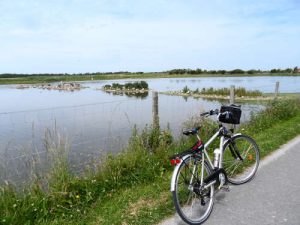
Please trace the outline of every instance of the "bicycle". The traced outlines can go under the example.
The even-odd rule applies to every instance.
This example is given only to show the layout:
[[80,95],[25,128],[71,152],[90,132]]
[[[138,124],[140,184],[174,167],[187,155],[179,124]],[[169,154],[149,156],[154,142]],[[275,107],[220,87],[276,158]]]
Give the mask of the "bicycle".
[[[222,189],[229,191],[229,184],[238,185],[243,184],[251,180],[254,176],[258,168],[260,156],[259,148],[254,140],[250,137],[240,133],[234,134],[234,129],[227,129],[222,123],[236,124],[240,124],[241,111],[240,106],[232,105],[221,107],[220,112],[218,109],[200,114],[204,116],[218,115],[219,125],[218,131],[204,144],[200,137],[198,132],[200,127],[189,130],[183,132],[184,135],[196,135],[198,141],[189,149],[171,157],[171,164],[175,166],[171,181],[171,189],[173,200],[177,213],[186,223],[194,225],[203,223],[208,218],[212,211],[214,202],[214,196],[216,191]],[[217,137],[220,137],[220,147],[214,150],[214,158],[213,163],[207,152],[208,147]]]

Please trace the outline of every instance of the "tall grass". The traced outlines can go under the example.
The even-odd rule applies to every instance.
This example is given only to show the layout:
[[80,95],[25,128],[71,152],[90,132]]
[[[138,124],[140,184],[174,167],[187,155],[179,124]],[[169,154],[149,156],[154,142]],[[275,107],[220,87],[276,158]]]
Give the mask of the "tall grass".
[[[207,95],[211,95],[228,96],[230,93],[230,89],[228,88],[222,88],[216,89],[212,87],[208,88],[202,88],[200,91],[198,88],[195,90],[194,91],[189,89],[186,85],[181,92],[185,93],[194,94]],[[246,90],[246,89],[242,87],[238,87],[236,88],[235,89],[235,95],[239,97],[246,96],[253,97],[262,96],[262,92],[261,92],[257,90]]]
[[[44,223],[48,224],[57,221],[75,221],[88,213],[88,211],[92,210],[95,203],[107,202],[116,194],[125,188],[134,188],[138,185],[155,183],[157,179],[164,176],[173,169],[169,163],[169,156],[186,149],[195,141],[194,139],[182,138],[178,140],[174,140],[169,130],[163,131],[147,127],[139,133],[134,127],[127,149],[116,155],[109,154],[100,159],[96,171],[88,170],[81,176],[77,176],[70,172],[67,161],[67,157],[57,157],[50,173],[44,177],[36,177],[35,181],[29,186],[25,187],[22,191],[17,191],[15,187],[7,183],[0,188],[0,206],[1,224],[29,224]],[[270,128],[275,123],[280,123],[300,114],[300,100],[287,100],[270,103],[266,110],[252,116],[249,124],[243,125],[244,133],[262,133],[266,129]],[[205,141],[214,132],[217,127],[215,122],[194,118],[184,125],[188,127],[192,127],[202,125],[201,135]],[[62,149],[58,149],[59,155],[64,155]]]
[[[289,119],[295,116],[300,113],[300,98],[295,98],[297,99],[290,99],[275,101],[271,101],[264,110],[255,114],[251,114],[250,121],[241,127],[244,129],[248,132],[252,134],[254,134],[258,132],[262,132],[267,129],[271,127],[275,124]],[[277,131],[280,132],[282,131]]]

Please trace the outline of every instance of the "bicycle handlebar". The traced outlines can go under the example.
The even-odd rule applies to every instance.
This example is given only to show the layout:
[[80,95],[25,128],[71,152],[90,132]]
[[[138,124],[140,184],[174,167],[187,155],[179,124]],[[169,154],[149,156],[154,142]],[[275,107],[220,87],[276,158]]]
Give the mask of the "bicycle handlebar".
[[201,113],[200,116],[205,116],[218,115],[219,113],[219,109],[214,109],[216,110],[211,110],[207,112]]
[[211,110],[207,112],[201,113],[200,116],[204,116],[219,115],[227,115],[225,116],[229,118],[230,114],[233,114],[229,111],[226,111],[222,113],[218,110],[220,109],[214,109],[216,110]]

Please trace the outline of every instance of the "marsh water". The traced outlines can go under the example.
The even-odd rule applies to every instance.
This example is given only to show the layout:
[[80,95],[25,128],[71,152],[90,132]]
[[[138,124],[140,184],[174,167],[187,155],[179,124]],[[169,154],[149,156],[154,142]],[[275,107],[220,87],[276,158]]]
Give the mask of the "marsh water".
[[[140,130],[152,124],[152,93],[141,96],[116,95],[107,93],[97,89],[106,84],[131,82],[136,80],[107,80],[101,81],[81,82],[87,88],[73,92],[53,90],[46,90],[33,88],[25,89],[16,89],[16,85],[0,85],[0,154],[1,180],[18,178],[26,176],[26,160],[32,159],[32,155],[42,156],[46,152],[45,147],[51,138],[58,138],[68,146],[68,153],[70,164],[77,168],[82,167],[91,159],[105,152],[117,153],[125,147],[131,134],[132,129],[135,125]],[[186,86],[193,90],[197,88],[210,87],[219,88],[234,85],[238,87],[244,87],[249,90],[259,90],[265,93],[270,93],[274,92],[276,80],[280,82],[280,92],[287,93],[300,92],[300,77],[209,77],[205,78],[174,78],[142,79],[148,82],[150,90],[160,91],[179,90]],[[170,127],[175,136],[179,136],[183,127],[183,123],[193,116],[197,115],[202,111],[218,108],[225,101],[188,98],[177,96],[169,96],[160,94],[159,99],[159,119],[161,128]],[[246,121],[249,117],[250,113],[259,111],[264,107],[260,102],[242,102],[242,121]]]

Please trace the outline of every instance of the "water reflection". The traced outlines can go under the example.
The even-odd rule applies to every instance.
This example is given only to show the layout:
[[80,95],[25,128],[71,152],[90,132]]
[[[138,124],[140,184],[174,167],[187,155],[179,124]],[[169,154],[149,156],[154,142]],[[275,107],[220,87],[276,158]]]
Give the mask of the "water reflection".
[[144,99],[148,97],[149,93],[147,92],[140,93],[128,92],[107,92],[103,91],[107,94],[115,96],[125,96],[129,98]]

